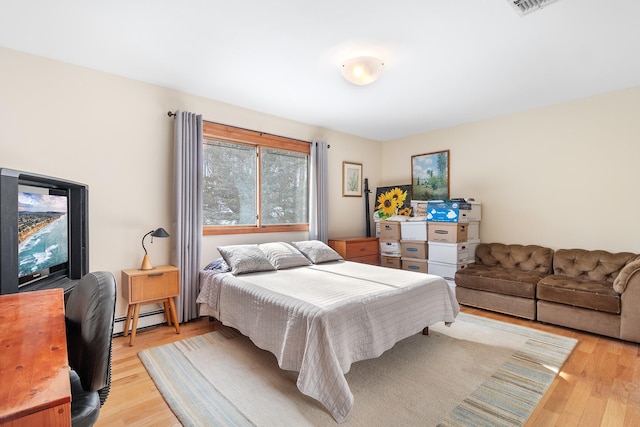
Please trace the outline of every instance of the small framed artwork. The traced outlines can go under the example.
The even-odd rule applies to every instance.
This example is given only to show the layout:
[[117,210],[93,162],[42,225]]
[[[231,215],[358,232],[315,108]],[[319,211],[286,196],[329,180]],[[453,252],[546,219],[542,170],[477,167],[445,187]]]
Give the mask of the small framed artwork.
[[449,200],[449,150],[436,152],[417,155],[413,155],[411,159],[412,195],[414,200],[424,201],[433,200]]
[[343,161],[343,172],[342,176],[343,192],[343,197],[362,197],[362,164],[358,163]]

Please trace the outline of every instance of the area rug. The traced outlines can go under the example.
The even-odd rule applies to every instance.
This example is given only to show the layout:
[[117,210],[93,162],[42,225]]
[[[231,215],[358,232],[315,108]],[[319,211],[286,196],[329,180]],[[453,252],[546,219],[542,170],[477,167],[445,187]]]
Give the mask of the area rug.
[[[421,425],[433,426],[522,426],[531,414],[577,343],[575,339],[467,314],[462,312],[450,327],[440,324],[431,327],[429,337],[418,334],[401,341],[378,358],[354,363],[346,377],[355,399],[354,407],[348,419],[340,425],[351,426]],[[259,349],[247,338],[232,330],[226,329],[141,351],[138,355],[166,401],[184,426],[336,426],[336,422],[320,403],[300,393],[296,386],[296,373],[279,369],[276,359],[271,353]]]

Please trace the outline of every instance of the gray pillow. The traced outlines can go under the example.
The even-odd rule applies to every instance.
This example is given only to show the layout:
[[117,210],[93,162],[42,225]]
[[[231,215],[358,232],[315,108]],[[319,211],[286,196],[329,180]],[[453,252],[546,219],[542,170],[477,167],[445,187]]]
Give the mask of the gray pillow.
[[257,244],[252,244],[248,245],[235,245],[216,247],[230,268],[233,275],[264,271],[275,270],[274,266],[270,263],[265,254],[259,249]]
[[316,240],[311,240],[307,241],[292,242],[292,245],[305,255],[312,263],[317,264],[330,261],[343,260],[343,258],[334,250],[323,242]]
[[259,249],[263,251],[272,265],[278,270],[301,266],[311,265],[311,262],[297,249],[288,243],[282,242],[275,242],[271,243],[258,244]]

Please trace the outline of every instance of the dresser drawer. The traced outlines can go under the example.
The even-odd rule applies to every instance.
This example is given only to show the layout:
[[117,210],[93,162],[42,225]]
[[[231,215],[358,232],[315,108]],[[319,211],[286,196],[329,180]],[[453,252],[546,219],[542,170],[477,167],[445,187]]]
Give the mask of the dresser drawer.
[[346,247],[346,258],[350,259],[355,257],[359,257],[371,255],[377,255],[379,252],[379,244],[377,240],[370,240],[368,241],[364,241],[350,242]]
[[375,255],[371,255],[358,257],[350,258],[349,261],[362,263],[367,264],[376,265],[380,265],[380,262],[379,257],[376,253]]

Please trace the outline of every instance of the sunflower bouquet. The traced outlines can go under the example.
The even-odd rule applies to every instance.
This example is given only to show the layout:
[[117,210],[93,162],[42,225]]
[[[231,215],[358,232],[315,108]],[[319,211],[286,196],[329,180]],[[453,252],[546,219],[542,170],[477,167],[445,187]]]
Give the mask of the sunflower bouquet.
[[407,191],[404,191],[397,187],[395,187],[384,193],[379,194],[376,207],[376,211],[379,218],[384,219],[396,214],[405,215],[410,215],[411,209],[407,207],[400,209],[404,206],[407,195]]

